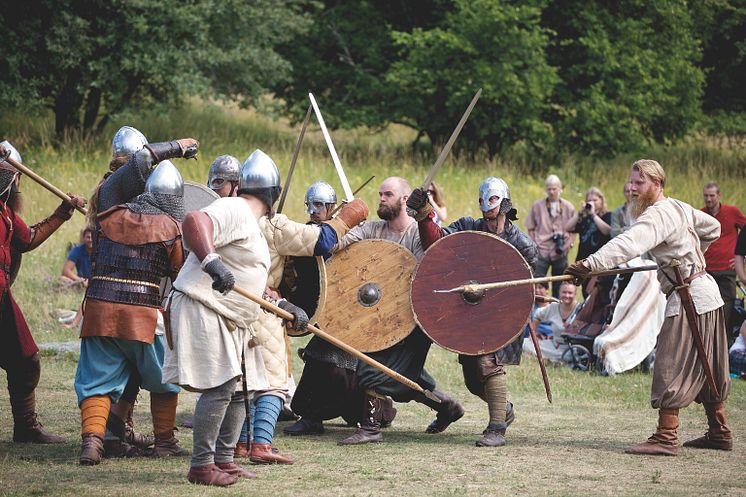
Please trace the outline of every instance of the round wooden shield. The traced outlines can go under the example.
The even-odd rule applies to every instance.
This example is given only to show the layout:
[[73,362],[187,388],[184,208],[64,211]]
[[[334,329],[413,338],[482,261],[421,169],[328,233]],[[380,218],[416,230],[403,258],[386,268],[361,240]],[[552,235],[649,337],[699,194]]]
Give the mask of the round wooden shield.
[[397,243],[385,240],[363,240],[352,244],[334,255],[326,264],[327,280],[326,300],[323,312],[318,321],[323,330],[362,352],[375,352],[391,347],[408,336],[416,325],[409,301],[410,281],[416,265],[416,259],[410,251]]
[[428,249],[419,264],[413,277],[411,292],[411,306],[418,324],[431,339],[443,348],[465,355],[479,355],[495,352],[513,340],[523,330],[532,310],[534,298],[533,284],[501,289],[486,290],[480,295],[457,293],[434,293],[433,290],[449,289],[467,284],[496,282],[532,278],[531,269],[518,250],[495,235],[483,232],[465,231],[449,235],[439,240]]
[[188,181],[184,181],[184,207],[186,213],[201,209],[209,205],[216,199],[220,198],[216,192],[204,185]]
[[[281,295],[289,301],[303,309],[309,317],[309,323],[316,324],[325,306],[326,296],[326,267],[323,257],[318,256],[314,257],[309,256],[303,257],[287,257],[283,280],[280,289]],[[300,332],[288,327],[287,331],[288,335],[295,337],[305,336],[311,332]]]

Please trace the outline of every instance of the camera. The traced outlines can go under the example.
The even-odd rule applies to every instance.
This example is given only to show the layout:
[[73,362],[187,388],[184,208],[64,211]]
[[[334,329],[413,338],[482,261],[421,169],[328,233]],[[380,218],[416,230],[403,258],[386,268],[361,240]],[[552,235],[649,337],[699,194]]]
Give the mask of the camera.
[[585,206],[584,207],[586,211],[590,211],[592,207],[590,203],[585,203]]
[[555,234],[551,237],[555,245],[555,252],[558,256],[564,253],[565,236],[562,234]]

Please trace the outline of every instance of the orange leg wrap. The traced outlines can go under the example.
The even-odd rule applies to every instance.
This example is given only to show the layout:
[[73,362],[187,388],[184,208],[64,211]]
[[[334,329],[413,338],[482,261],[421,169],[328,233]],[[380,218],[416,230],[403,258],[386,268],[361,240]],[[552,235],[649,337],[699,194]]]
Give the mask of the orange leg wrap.
[[160,394],[151,392],[150,396],[151,400],[151,412],[153,423],[154,433],[159,434],[175,429],[176,412],[178,401],[178,394],[174,393],[166,393]]
[[108,417],[111,403],[110,397],[107,394],[102,396],[94,396],[84,399],[81,404],[81,414],[82,434],[91,433],[99,435],[103,438],[105,433],[106,422]]

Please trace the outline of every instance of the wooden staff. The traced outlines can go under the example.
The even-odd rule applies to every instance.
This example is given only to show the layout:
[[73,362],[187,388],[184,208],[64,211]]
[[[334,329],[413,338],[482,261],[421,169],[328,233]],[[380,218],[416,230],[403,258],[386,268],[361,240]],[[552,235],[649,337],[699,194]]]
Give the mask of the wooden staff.
[[[395,380],[437,402],[442,402],[431,391],[424,389],[418,384],[366,355],[320,329],[314,326],[309,324],[307,329],[321,338],[356,357],[360,360],[378,369],[388,376]],[[248,299],[258,304],[263,308],[281,317],[290,321],[294,321],[294,316],[290,313],[271,303],[257,296],[238,286],[234,286],[233,290]]]
[[[532,284],[546,283],[557,281],[570,281],[576,278],[572,275],[560,275],[554,276],[507,281],[482,284],[470,284],[446,290],[433,290],[433,293],[479,293],[487,290],[513,287]],[[641,267],[627,268],[623,268],[593,272],[588,274],[588,278],[599,276],[607,276],[632,273],[644,271],[657,270],[658,265],[650,265]]]
[[[34,172],[34,171],[10,157],[8,157],[4,160],[10,164],[22,173],[26,175],[59,198],[72,204],[71,198],[65,193]],[[86,215],[87,213],[86,208],[75,206],[75,209],[79,211],[81,214]]]

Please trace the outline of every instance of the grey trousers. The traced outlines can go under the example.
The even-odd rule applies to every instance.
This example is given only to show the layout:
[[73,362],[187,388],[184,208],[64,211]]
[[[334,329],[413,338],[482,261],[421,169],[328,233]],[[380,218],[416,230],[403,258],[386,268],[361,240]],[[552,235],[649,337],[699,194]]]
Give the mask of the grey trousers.
[[204,390],[196,404],[193,425],[193,445],[191,466],[196,467],[216,463],[220,464],[233,461],[234,449],[238,441],[243,423],[246,416],[242,392],[236,392],[237,381],[233,379],[214,389]]

